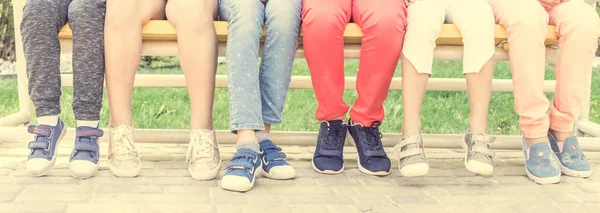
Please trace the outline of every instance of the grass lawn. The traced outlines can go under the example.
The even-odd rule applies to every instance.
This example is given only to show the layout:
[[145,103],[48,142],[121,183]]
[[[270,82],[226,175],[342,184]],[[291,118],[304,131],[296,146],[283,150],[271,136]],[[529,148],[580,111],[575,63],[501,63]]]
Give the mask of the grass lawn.
[[[186,89],[164,88],[136,88],[134,92],[133,111],[136,128],[151,128],[184,129],[189,128],[189,100]],[[466,92],[426,92],[422,114],[423,132],[428,134],[435,133],[457,134],[464,133],[468,124],[469,110]],[[284,121],[282,125],[275,126],[273,130],[286,131],[318,131],[318,123],[314,118],[314,114],[317,104],[312,90],[304,89],[291,89],[288,95],[284,113]],[[493,93],[489,111],[490,121],[489,134],[518,135],[518,119],[513,110],[513,98],[512,93]],[[403,117],[401,97],[401,91],[390,91],[385,105],[386,113],[384,124],[381,128],[383,132],[400,132]],[[5,116],[18,111],[17,83],[14,77],[0,78],[0,117]],[[214,111],[215,128],[223,130],[229,128],[227,89],[219,87],[216,91]],[[433,78],[461,78],[462,63],[453,61],[435,61]],[[591,121],[600,122],[600,72],[594,70],[593,79]],[[71,107],[72,95],[72,88],[63,88],[63,94],[61,103],[63,111],[61,116],[69,126],[74,126],[75,122]],[[496,79],[510,79],[511,77],[507,62],[497,62],[494,75]],[[310,75],[305,60],[297,60],[294,65],[293,74],[299,76]],[[358,60],[347,60],[345,68],[347,77],[357,74]],[[107,126],[109,117],[107,98],[105,92],[101,124],[102,128]],[[347,90],[343,98],[348,103],[353,103],[357,96],[355,90]],[[178,69],[163,69],[151,72],[158,74],[182,73]],[[546,71],[546,79],[554,79],[554,70],[549,67]],[[219,65],[217,74],[225,74],[225,65]],[[400,77],[400,64],[395,75]],[[553,94],[548,94],[548,98],[552,98]],[[141,74],[149,71],[140,71]]]

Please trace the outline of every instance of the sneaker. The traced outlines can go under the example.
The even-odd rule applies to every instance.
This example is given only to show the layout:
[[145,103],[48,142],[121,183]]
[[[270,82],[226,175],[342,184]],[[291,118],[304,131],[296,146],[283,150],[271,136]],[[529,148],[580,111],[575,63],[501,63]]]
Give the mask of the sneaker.
[[394,146],[394,152],[399,153],[399,169],[402,176],[409,177],[423,176],[427,174],[429,170],[429,165],[426,156],[424,152],[424,147],[421,135],[414,135],[416,136],[403,137],[401,142]]
[[591,176],[592,172],[592,169],[585,155],[580,147],[576,136],[568,137],[563,144],[563,149],[561,153],[558,146],[557,141],[555,137],[549,133],[548,135],[551,147],[554,152],[558,158],[560,165],[559,165],[562,172],[566,175],[576,177],[581,177],[585,178]]
[[76,137],[72,153],[70,157],[69,168],[71,176],[82,179],[90,178],[96,174],[98,170],[98,164],[100,157],[98,141],[98,138],[103,136],[103,131],[97,128],[82,126],[84,127],[76,127]]
[[321,124],[317,140],[315,151],[312,160],[312,166],[315,171],[324,174],[339,174],[344,170],[343,149],[347,133],[347,125],[340,120],[333,120],[331,121],[321,122]]
[[190,134],[190,143],[188,147],[187,157],[188,169],[192,178],[198,180],[210,180],[215,178],[218,174],[221,165],[221,161],[217,139],[214,130],[193,130]]
[[139,174],[141,167],[141,161],[138,153],[135,148],[133,130],[132,126],[121,125],[115,128],[110,128],[110,132],[109,155],[108,157],[109,161],[109,167],[112,174],[118,177],[135,177]]
[[226,171],[224,175],[221,180],[221,187],[226,190],[234,191],[243,192],[249,191],[253,186],[257,175],[260,171],[261,165],[260,154],[249,149],[242,148],[238,150],[232,157],[231,161],[226,167]]
[[382,135],[379,131],[378,127],[380,126],[381,122],[377,121],[373,122],[370,127],[365,127],[361,124],[356,124],[350,119],[348,130],[353,140],[358,153],[358,167],[361,172],[371,175],[384,176],[389,174],[391,170],[391,163],[384,149],[381,141]]
[[29,175],[37,177],[42,176],[48,173],[53,167],[56,161],[56,148],[66,132],[66,127],[63,121],[59,119],[56,126],[42,125],[36,126],[32,125],[28,127],[28,132],[35,135],[34,140],[28,144],[28,148],[31,150],[27,160],[26,165]]
[[493,174],[493,155],[490,144],[494,142],[495,138],[489,136],[484,133],[470,133],[465,136],[462,146],[465,152],[465,156],[464,161],[466,169],[476,174],[480,175],[489,176]]
[[523,138],[523,147],[525,158],[525,166],[528,177],[535,182],[539,184],[552,184],[560,182],[561,178],[561,173],[560,169],[559,164],[555,155],[552,151],[548,143],[538,143],[533,145],[529,148],[527,148],[527,142],[525,138]]
[[260,147],[262,164],[263,175],[268,178],[279,180],[291,179],[295,177],[296,174],[294,168],[285,161],[286,157],[286,154],[282,152],[282,149],[274,144],[271,140],[264,140],[259,143]]

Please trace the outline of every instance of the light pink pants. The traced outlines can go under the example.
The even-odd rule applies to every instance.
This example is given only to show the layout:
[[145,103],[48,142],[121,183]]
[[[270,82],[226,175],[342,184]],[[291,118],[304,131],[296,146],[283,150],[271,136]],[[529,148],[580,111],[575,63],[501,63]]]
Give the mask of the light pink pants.
[[[584,90],[586,79],[591,78],[591,72],[595,54],[599,32],[599,17],[593,9],[582,1],[574,0],[559,4],[547,12],[537,0],[488,0],[494,12],[497,22],[507,28],[508,37],[510,66],[513,77],[514,99],[514,107],[516,112],[520,117],[520,128],[526,138],[545,138],[549,128],[561,132],[573,131],[574,122],[580,113]],[[559,53],[555,73],[557,82],[554,100],[550,104],[543,91],[545,67],[545,50],[544,41],[546,36],[548,24],[557,26],[556,32],[559,37]]]

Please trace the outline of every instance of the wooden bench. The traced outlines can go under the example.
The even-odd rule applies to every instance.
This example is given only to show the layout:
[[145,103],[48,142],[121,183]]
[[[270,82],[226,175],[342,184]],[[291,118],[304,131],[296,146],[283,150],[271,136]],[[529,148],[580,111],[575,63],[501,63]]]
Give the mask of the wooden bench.
[[[142,54],[156,56],[177,56],[176,30],[166,21],[151,21],[143,27],[143,43]],[[32,121],[32,106],[27,93],[27,83],[20,31],[17,27],[16,31],[17,59],[20,111],[7,117],[0,119],[0,126],[14,126]],[[447,24],[442,27],[440,38],[436,41],[438,45],[434,53],[434,60],[461,60],[463,55],[462,38],[459,30],[453,24]],[[188,130],[181,130],[136,129],[136,142],[147,143],[187,143],[189,139]],[[137,74],[135,83],[135,87],[186,87],[183,75],[147,75]],[[273,132],[272,136],[280,145],[313,146],[318,135],[314,132]],[[344,35],[345,47],[345,57],[351,59],[359,59],[362,31],[358,25],[352,23],[347,25]],[[584,82],[588,87],[581,115],[576,125],[579,133],[600,137],[600,126],[587,120],[589,113],[590,82]],[[466,91],[466,81],[461,78],[452,79],[438,78],[431,78],[426,90],[449,91]],[[463,135],[424,135],[428,148],[459,148]],[[506,45],[507,37],[505,29],[497,24],[494,37],[497,45],[495,56],[496,60],[508,60],[508,55]],[[31,137],[22,127],[0,128],[0,133],[0,141],[27,141]],[[557,50],[556,45],[558,40],[554,26],[549,26],[546,42],[547,47],[546,56],[547,62],[552,63],[556,62]],[[218,42],[218,52],[221,57],[225,55],[227,36],[227,22],[214,21]],[[498,136],[498,142],[492,146],[496,149],[521,149],[521,136]],[[309,76],[293,76],[290,88],[301,89],[313,89]],[[512,92],[512,80],[500,79],[494,79],[492,88],[493,92]],[[67,25],[61,30],[59,35],[63,52],[71,51],[71,32]],[[584,149],[590,151],[600,151],[600,138],[582,137],[581,142]],[[219,130],[217,134],[220,144],[235,144],[235,137],[226,130]],[[15,14],[14,18],[16,27],[20,25],[24,0],[13,0]],[[383,142],[387,149],[400,141],[401,135],[396,133],[386,133]],[[227,76],[218,74],[216,87],[227,88]],[[549,79],[545,84],[544,92],[554,93],[555,81]],[[355,89],[356,77],[346,77],[346,89]],[[65,87],[72,86],[72,75],[62,75],[62,82]],[[401,90],[401,79],[396,77],[392,81],[391,90]],[[296,57],[303,58],[304,54],[300,38]],[[65,138],[74,138],[72,131]],[[106,141],[109,137],[103,137],[102,141]]]

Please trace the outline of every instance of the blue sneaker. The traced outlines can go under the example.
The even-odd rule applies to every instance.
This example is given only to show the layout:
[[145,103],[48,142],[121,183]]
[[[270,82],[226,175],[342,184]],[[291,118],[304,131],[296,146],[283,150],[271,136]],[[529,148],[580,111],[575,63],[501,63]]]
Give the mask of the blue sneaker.
[[548,135],[550,142],[551,147],[554,152],[559,159],[560,167],[561,171],[566,175],[576,177],[583,177],[585,178],[591,176],[592,172],[592,169],[585,155],[581,149],[578,142],[577,137],[573,136],[566,139],[563,144],[563,149],[562,154],[559,148],[555,137],[549,133]]
[[66,127],[63,121],[59,119],[56,126],[42,125],[37,125],[39,126],[32,125],[28,127],[28,132],[35,135],[34,140],[28,144],[28,148],[31,150],[26,163],[27,170],[30,175],[38,177],[46,174],[54,167],[56,160],[56,149],[60,141],[66,133]]
[[339,174],[344,170],[343,149],[347,133],[347,125],[340,120],[333,120],[321,123],[320,129],[315,150],[312,161],[313,170],[323,174]]
[[391,163],[383,147],[381,139],[383,135],[379,131],[378,127],[380,126],[381,122],[377,121],[373,122],[370,127],[365,127],[360,124],[356,124],[349,120],[350,126],[348,130],[353,139],[358,153],[358,166],[360,171],[366,174],[381,176],[384,176],[389,174],[391,170]]
[[260,154],[248,149],[243,148],[238,150],[232,157],[231,161],[226,167],[226,171],[221,181],[221,187],[226,190],[234,191],[243,192],[249,191],[253,187],[256,176],[260,171],[261,165]]
[[290,179],[294,178],[296,174],[294,168],[285,161],[286,157],[286,154],[282,152],[282,149],[274,144],[271,140],[264,140],[259,143],[260,147],[262,164],[263,175],[268,178],[280,180]]
[[525,166],[528,177],[535,182],[539,184],[552,184],[560,182],[561,178],[561,172],[556,157],[550,148],[550,145],[546,143],[538,143],[531,146],[528,153],[527,143],[525,138],[523,138],[523,147],[525,158]]
[[94,176],[97,172],[100,155],[98,142],[98,138],[103,136],[103,130],[96,128],[83,126],[76,128],[76,137],[72,153],[70,157],[69,167],[70,173],[73,177],[82,179],[86,179]]

